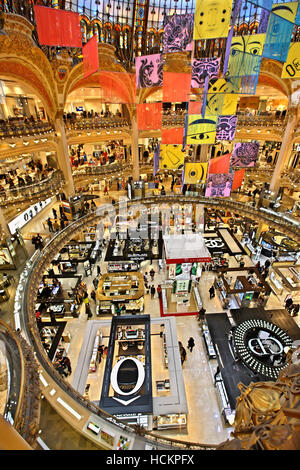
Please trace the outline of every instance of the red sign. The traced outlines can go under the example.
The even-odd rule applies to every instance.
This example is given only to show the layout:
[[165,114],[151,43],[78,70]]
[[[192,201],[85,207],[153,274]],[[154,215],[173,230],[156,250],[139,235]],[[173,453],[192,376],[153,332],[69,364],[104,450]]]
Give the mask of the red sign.
[[94,35],[83,47],[82,49],[83,53],[83,66],[84,76],[85,78],[98,71],[99,65],[98,48],[97,35]]
[[36,22],[38,37],[40,45],[58,46],[65,47],[82,47],[81,31],[80,26],[79,14],[74,12],[34,5],[35,18]]

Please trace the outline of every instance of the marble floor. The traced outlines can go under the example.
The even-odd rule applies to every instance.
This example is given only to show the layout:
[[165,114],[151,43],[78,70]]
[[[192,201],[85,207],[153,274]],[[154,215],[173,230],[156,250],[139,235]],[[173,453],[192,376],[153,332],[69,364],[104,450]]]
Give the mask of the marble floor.
[[[181,316],[176,318],[178,340],[182,342],[187,351],[187,359],[183,365],[183,372],[189,412],[187,429],[158,431],[163,435],[188,441],[206,444],[218,444],[230,437],[231,428],[224,425],[221,415],[216,391],[213,385],[213,375],[216,366],[215,361],[208,361],[205,347],[199,326],[195,316]],[[72,373],[66,380],[72,383],[85,332],[88,322],[83,306],[81,306],[79,317],[68,320],[65,331],[70,333],[71,337],[68,353],[72,366]],[[22,234],[26,237],[25,246],[29,257],[33,254],[34,248],[31,243],[29,234],[37,232],[49,238],[53,235],[45,228],[43,223],[52,213],[52,207],[58,208],[58,202],[53,202],[22,229]],[[204,271],[201,277],[199,287],[203,305],[206,310],[206,314],[210,314],[223,312],[218,295],[210,300],[208,290],[214,281],[215,273],[211,271]],[[159,349],[159,344],[153,342],[152,354],[153,378],[160,377],[167,378],[162,359],[162,353]],[[98,388],[103,376],[105,364],[105,357],[94,374],[89,374],[87,382],[91,384],[89,398],[94,401],[99,394]],[[143,274],[153,267],[156,273],[152,284],[156,287],[167,278],[167,273],[164,269],[159,270],[157,262],[143,261],[141,270]],[[150,294],[145,293],[144,302],[144,312],[154,317],[160,317],[159,301],[157,295],[152,299]],[[43,405],[43,420],[41,425],[43,429],[43,438],[50,448],[53,438],[52,431],[47,432],[47,412],[49,416],[49,421],[53,420],[49,407]],[[282,300],[272,293],[265,309],[282,309]],[[74,448],[68,440],[64,441],[63,426],[59,436],[60,444],[52,448],[60,448],[69,449]],[[96,268],[90,276],[84,278],[89,294],[93,288],[92,281],[96,275]],[[195,341],[195,347],[191,353],[187,348],[187,341],[192,336]],[[237,267],[238,263],[233,256],[229,258],[229,267]],[[245,266],[253,266],[255,262],[249,257],[245,255]],[[97,205],[111,200],[107,197],[95,199]],[[90,303],[93,315],[92,319],[96,320],[95,305],[91,299]],[[103,339],[104,344],[108,344],[109,330],[106,330]],[[106,273],[106,263],[101,260],[101,272]],[[121,192],[115,193],[110,192],[110,197],[117,197]],[[13,299],[15,287],[13,285],[10,300]],[[298,316],[296,321],[300,327],[300,320]],[[1,309],[6,310],[5,303]],[[102,319],[111,317],[100,316]],[[16,272],[16,279],[20,273]],[[239,232],[237,237],[241,239]],[[82,448],[86,448],[84,443]]]

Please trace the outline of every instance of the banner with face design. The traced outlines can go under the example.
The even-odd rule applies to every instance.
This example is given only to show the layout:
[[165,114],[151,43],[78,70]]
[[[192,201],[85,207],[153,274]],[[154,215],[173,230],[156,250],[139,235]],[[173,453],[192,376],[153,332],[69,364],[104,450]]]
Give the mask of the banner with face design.
[[207,175],[208,163],[207,162],[203,163],[198,162],[192,163],[194,162],[187,162],[189,163],[185,163],[184,182],[186,184],[197,184],[204,183],[206,180]]
[[300,78],[300,44],[299,42],[295,42],[290,44],[288,55],[285,64],[284,62],[281,78]]
[[235,143],[231,159],[231,167],[254,167],[258,157],[259,147],[259,142],[245,142],[243,143]]
[[207,178],[206,184],[205,197],[229,197],[230,195],[234,176],[232,172],[228,174],[209,174]]
[[220,65],[220,58],[215,57],[211,58],[192,59],[192,75],[191,88],[204,88],[205,79],[207,76],[211,79],[215,79],[218,78],[219,71]]
[[165,145],[161,144],[160,148],[159,169],[182,169],[184,165],[185,151],[182,150],[182,145]]
[[200,39],[212,39],[220,37],[227,37],[229,32],[229,27],[231,15],[232,4],[232,0],[196,0],[194,26],[194,34],[193,36],[195,40]]
[[231,115],[227,116],[226,115],[222,116],[219,116],[216,131],[216,140],[223,140],[230,141],[234,140],[236,128],[237,120],[237,115]]
[[164,24],[163,41],[163,53],[179,52],[180,51],[192,50],[193,46],[193,34],[194,14],[175,14],[171,16],[165,16]]
[[270,13],[266,35],[265,43],[263,53],[263,57],[266,58],[277,60],[281,62],[285,62],[287,58],[288,53],[292,35],[294,26],[294,24],[280,16],[278,14]]
[[136,57],[135,61],[136,67],[136,89],[144,88],[153,87],[158,87],[162,86],[163,80],[163,58],[161,54],[154,54],[152,55]]
[[216,134],[217,116],[211,116],[207,114],[203,118],[201,114],[199,115],[189,115],[188,118],[187,139],[186,142],[188,144],[207,144],[214,143],[215,141]]

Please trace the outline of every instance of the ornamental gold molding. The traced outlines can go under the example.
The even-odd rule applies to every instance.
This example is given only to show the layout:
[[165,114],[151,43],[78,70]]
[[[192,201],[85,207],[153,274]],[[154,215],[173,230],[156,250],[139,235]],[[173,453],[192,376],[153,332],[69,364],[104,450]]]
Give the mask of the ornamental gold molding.
[[[40,48],[36,46],[32,38],[33,26],[24,18],[18,15],[8,14],[2,14],[1,17],[3,24],[2,35],[0,35],[0,71],[4,74],[14,73],[14,67],[12,70],[7,70],[2,61],[9,61],[12,65],[14,61],[19,66],[15,68],[16,72],[21,71],[20,66],[23,66],[23,71],[26,70],[25,76],[30,77],[29,84],[32,88],[37,88],[41,95],[41,99],[45,99],[50,117],[54,114],[58,101],[56,85],[51,65],[47,58]],[[19,79],[22,80],[23,76],[21,72],[21,75],[17,74]]]

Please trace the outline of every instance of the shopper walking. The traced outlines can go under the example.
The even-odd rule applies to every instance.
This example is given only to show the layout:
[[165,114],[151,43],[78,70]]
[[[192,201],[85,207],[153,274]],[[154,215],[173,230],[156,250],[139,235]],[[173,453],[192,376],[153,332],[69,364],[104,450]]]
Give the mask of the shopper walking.
[[298,304],[297,304],[293,306],[292,312],[292,316],[294,317],[298,316],[299,311],[300,307],[300,305]]
[[94,278],[92,282],[93,282],[94,288],[96,290],[98,286],[98,282],[99,282],[97,278]]
[[209,290],[210,298],[211,299],[215,297],[215,289],[213,285],[212,285]]
[[190,351],[191,353],[193,349],[195,345],[195,344],[194,340],[191,336],[188,341],[188,346],[187,346]]
[[153,299],[155,295],[156,290],[153,284],[151,287],[150,293],[151,291],[151,298]]
[[155,273],[154,269],[152,268],[149,273],[151,278],[152,283],[153,282]]
[[99,265],[97,265],[97,276],[101,276],[101,269]]
[[160,285],[158,285],[157,290],[158,298],[160,298],[162,294],[162,289]]
[[87,316],[87,320],[88,319],[92,317],[91,307],[90,309],[90,306],[88,302],[85,306],[85,312]]
[[55,220],[57,217],[57,212],[54,207],[53,209],[52,207],[52,210],[54,218]]
[[96,301],[96,294],[95,290],[92,290],[90,295],[91,295],[92,300]]
[[51,232],[52,234],[53,230],[52,222],[50,218],[50,216],[47,220],[48,228],[49,228],[49,232]]
[[182,347],[181,352],[181,362],[182,366],[183,364],[186,359],[187,354],[185,349],[186,348]]

